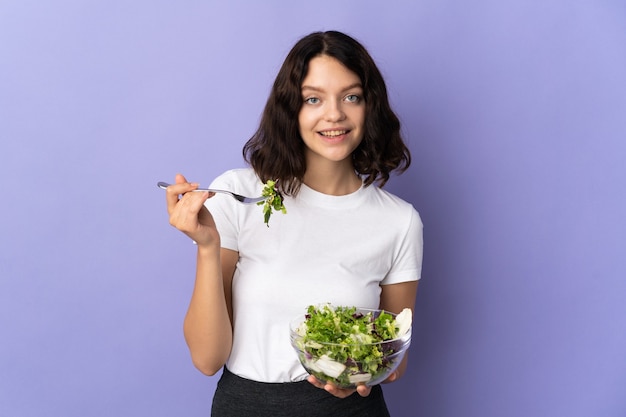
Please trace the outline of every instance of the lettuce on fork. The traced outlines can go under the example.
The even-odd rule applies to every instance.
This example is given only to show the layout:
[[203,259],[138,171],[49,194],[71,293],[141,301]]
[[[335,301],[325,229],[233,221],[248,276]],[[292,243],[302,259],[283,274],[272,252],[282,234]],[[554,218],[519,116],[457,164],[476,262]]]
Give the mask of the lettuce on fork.
[[276,182],[272,180],[268,180],[264,185],[262,192],[262,197],[268,197],[264,200],[257,203],[257,205],[263,206],[264,222],[269,228],[269,220],[273,212],[273,210],[282,212],[283,214],[287,213],[286,209],[283,203],[283,198],[281,194],[275,189]]

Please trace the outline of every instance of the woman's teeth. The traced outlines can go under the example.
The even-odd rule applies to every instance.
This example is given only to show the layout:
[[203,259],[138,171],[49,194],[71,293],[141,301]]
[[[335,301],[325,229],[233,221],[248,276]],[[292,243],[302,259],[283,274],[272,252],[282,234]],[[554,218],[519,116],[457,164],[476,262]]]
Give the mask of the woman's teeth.
[[347,131],[345,130],[335,130],[331,131],[328,131],[320,132],[320,134],[326,137],[335,137],[343,135],[347,133]]

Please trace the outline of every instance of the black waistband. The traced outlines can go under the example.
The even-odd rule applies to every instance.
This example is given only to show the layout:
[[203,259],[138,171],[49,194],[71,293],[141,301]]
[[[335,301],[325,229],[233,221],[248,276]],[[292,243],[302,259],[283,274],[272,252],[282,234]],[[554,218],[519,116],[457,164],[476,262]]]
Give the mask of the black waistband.
[[253,381],[236,375],[224,368],[213,399],[212,417],[288,417],[326,417],[331,416],[352,417],[385,417],[389,416],[384,400],[381,386],[373,386],[369,397],[362,397],[356,393],[345,399],[339,399],[305,381],[290,383],[269,383]]

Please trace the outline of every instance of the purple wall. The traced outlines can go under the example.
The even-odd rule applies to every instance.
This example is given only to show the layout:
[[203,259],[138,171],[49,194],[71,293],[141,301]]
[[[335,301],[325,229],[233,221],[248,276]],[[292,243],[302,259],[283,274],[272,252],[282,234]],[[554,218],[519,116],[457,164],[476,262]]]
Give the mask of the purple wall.
[[182,335],[182,321],[192,286],[195,252],[187,239],[168,226],[162,193],[154,184],[180,171],[205,184],[225,169],[243,165],[239,151],[256,126],[272,80],[289,47],[301,36],[314,30],[339,28],[361,39],[381,66],[414,156],[414,166],[402,177],[394,178],[388,188],[415,204],[425,221],[425,265],[416,310],[415,336],[408,375],[385,389],[394,417],[433,417],[624,416],[626,409],[626,18],[623,1],[414,1],[398,2],[326,0],[306,3],[272,0],[257,6],[251,2],[6,0],[0,4],[0,177],[4,183],[0,220],[0,417],[60,416],[206,416],[216,379],[203,377],[191,365]]

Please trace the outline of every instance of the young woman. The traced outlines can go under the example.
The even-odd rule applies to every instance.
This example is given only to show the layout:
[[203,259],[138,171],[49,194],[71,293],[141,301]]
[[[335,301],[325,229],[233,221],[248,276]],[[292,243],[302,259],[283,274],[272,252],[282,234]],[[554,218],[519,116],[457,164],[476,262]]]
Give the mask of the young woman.
[[[394,312],[413,307],[421,271],[422,225],[419,215],[411,205],[381,189],[393,170],[402,172],[410,165],[410,153],[400,137],[400,123],[389,105],[384,80],[368,52],[356,40],[338,31],[313,33],[301,39],[289,53],[278,74],[256,133],[244,146],[243,153],[251,168],[230,170],[216,179],[210,186],[250,196],[260,195],[265,182],[272,179],[283,196],[287,214],[274,213],[266,226],[260,206],[240,204],[228,196],[191,192],[199,186],[178,174],[166,193],[170,223],[197,243],[197,267],[195,285],[183,328],[195,367],[209,376],[223,370],[213,401],[212,415],[218,417],[275,416],[389,416],[380,387],[359,386],[356,392],[321,383],[303,369],[289,342],[289,320],[305,312],[307,305],[324,303],[382,309]],[[397,380],[406,367],[407,356],[399,368],[386,382]]]

